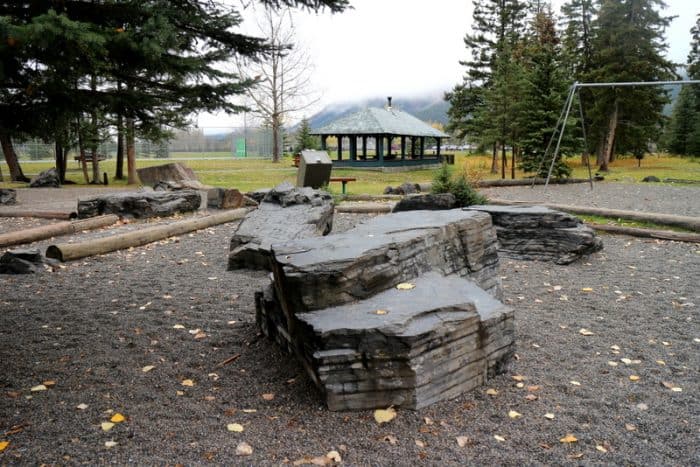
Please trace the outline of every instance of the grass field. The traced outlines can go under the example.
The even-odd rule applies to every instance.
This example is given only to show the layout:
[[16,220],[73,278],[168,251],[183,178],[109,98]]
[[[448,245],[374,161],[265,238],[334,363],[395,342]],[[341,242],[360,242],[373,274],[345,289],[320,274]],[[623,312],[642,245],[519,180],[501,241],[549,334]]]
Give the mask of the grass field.
[[[295,183],[297,169],[293,166],[291,158],[285,158],[278,164],[266,159],[234,158],[228,153],[172,153],[170,159],[137,159],[137,167],[146,167],[176,161],[181,162],[192,168],[204,184],[225,187],[234,187],[244,191],[273,186],[285,180]],[[663,180],[667,178],[700,181],[700,159],[651,155],[642,160],[641,167],[637,167],[638,161],[633,158],[619,159],[611,164],[609,173],[604,174],[606,181],[634,183],[649,175],[654,175]],[[348,185],[348,192],[353,193],[381,194],[386,186],[395,186],[407,181],[414,183],[428,182],[433,179],[436,170],[423,170],[388,173],[376,171],[349,169],[335,169],[332,176],[352,176],[358,180]],[[454,169],[465,173],[471,180],[500,178],[500,173],[495,175],[489,173],[491,159],[487,156],[477,156],[457,153]],[[24,173],[30,176],[54,166],[53,161],[21,161]],[[85,183],[79,163],[71,159],[66,177],[79,185]],[[115,160],[101,161],[100,172],[107,172],[113,185],[126,185],[125,181],[114,181]],[[573,169],[573,177],[588,178],[587,168],[580,163],[580,158],[571,158],[567,161]],[[21,187],[27,185],[5,182],[0,185],[4,187]],[[3,161],[0,168],[6,180],[8,175],[7,165]],[[328,188],[335,193],[340,193],[340,185],[333,184]],[[523,173],[516,170],[516,178],[523,178]],[[510,169],[506,176],[510,179]]]

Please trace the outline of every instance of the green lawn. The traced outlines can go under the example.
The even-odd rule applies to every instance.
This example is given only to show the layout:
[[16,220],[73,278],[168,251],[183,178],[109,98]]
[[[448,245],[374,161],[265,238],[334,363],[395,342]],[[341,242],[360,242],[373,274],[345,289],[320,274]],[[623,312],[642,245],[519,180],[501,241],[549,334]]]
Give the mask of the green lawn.
[[[174,159],[188,159],[178,161],[192,168],[203,183],[215,186],[234,187],[244,191],[273,186],[285,180],[295,183],[297,170],[288,156],[279,163],[273,163],[267,159],[235,158],[228,153],[172,153]],[[654,175],[661,179],[670,178],[700,181],[700,160],[668,156],[647,156],[638,168],[636,158],[621,159],[611,164],[610,172],[605,175],[606,180],[632,183],[641,181],[645,176]],[[346,169],[333,170],[333,176],[348,176],[357,178],[356,182],[348,184],[348,193],[381,194],[386,186],[395,186],[407,181],[414,183],[431,182],[435,170],[423,170],[386,173],[377,171]],[[470,180],[500,178],[500,174],[496,175],[489,174],[490,158],[486,156],[477,156],[456,153],[455,170],[464,172]],[[25,175],[36,174],[53,166],[53,161],[21,161]],[[71,160],[66,177],[80,185],[85,184],[79,162]],[[125,186],[125,181],[114,181],[115,161],[111,159],[100,163],[100,172],[107,172],[112,184]],[[573,177],[588,178],[587,168],[581,164],[580,158],[570,158],[569,163],[573,169]],[[143,167],[164,164],[173,159],[139,159],[136,166]],[[27,185],[5,182],[0,187],[21,187]],[[8,175],[7,165],[3,161],[0,167],[6,180]],[[340,184],[331,184],[331,192],[340,193]],[[522,172],[516,171],[517,179],[523,176]],[[508,170],[507,177],[511,178]]]

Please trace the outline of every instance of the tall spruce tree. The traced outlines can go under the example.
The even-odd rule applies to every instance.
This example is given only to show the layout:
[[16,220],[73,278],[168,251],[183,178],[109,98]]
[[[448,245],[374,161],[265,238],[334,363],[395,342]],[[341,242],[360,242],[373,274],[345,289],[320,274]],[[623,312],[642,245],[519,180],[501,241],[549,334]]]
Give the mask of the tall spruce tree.
[[[687,154],[700,158],[700,85],[694,85],[689,92],[693,96],[693,100],[695,105],[693,109],[694,111],[692,127],[687,143]],[[696,22],[691,31],[691,48],[687,60],[687,68],[688,74],[691,79],[700,79],[700,14],[697,14]]]
[[[593,62],[591,70],[585,76],[587,82],[627,82],[668,80],[675,76],[673,63],[664,58],[666,47],[664,32],[671,18],[662,16],[658,10],[666,5],[660,0],[601,0],[599,8],[599,13],[593,24]],[[616,152],[636,151],[658,138],[664,104],[668,102],[666,92],[658,87],[599,88],[592,92],[594,102],[590,112],[591,136],[596,144],[599,170],[606,171]]]
[[[525,83],[518,123],[522,135],[519,141],[522,153],[520,166],[522,170],[544,178],[548,173],[552,152],[545,161],[545,151],[554,133],[562,107],[567,96],[568,84],[563,71],[560,42],[556,29],[553,14],[549,8],[544,8],[534,16],[531,25],[531,33],[526,42],[524,54],[525,70]],[[555,163],[552,174],[557,178],[568,177],[572,171],[562,157],[571,151],[572,145],[571,133],[568,128],[564,133],[566,139],[560,150],[560,156]]]

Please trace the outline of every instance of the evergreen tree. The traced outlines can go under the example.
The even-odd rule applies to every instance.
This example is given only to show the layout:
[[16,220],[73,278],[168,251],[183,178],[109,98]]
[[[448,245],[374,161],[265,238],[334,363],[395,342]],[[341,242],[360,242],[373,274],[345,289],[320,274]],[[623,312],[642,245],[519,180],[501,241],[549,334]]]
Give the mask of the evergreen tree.
[[[688,155],[700,157],[700,85],[695,85],[690,88],[689,94],[692,94],[694,103],[694,111],[692,127],[687,142],[687,146],[686,150]],[[687,60],[687,68],[688,74],[691,79],[700,79],[700,14],[697,14],[696,22],[691,31],[691,48]]]
[[303,118],[300,124],[296,139],[296,146],[294,152],[298,154],[303,150],[308,149],[318,149],[319,145],[318,142],[318,138],[310,134],[311,130],[309,121],[307,118]]
[[[554,133],[562,107],[567,96],[568,88],[561,63],[561,49],[551,9],[545,8],[535,15],[531,25],[532,35],[528,38],[524,54],[526,72],[525,88],[522,94],[519,125],[522,136],[519,141],[522,152],[520,167],[526,172],[535,172],[536,176],[547,177],[553,152],[553,145],[545,161],[545,151]],[[565,139],[560,149],[560,156],[556,162],[552,173],[557,178],[568,177],[571,172],[563,157],[571,150],[573,140],[571,131],[568,127],[564,132]]]
[[[671,18],[661,16],[657,10],[665,6],[661,0],[601,0],[598,16],[593,23],[593,44],[594,48],[592,69],[585,76],[588,82],[614,82],[655,81],[672,79],[675,75],[673,63],[664,58],[666,48],[664,32]],[[598,162],[601,171],[606,171],[616,152],[635,151],[658,138],[664,104],[668,102],[666,92],[658,87],[599,88],[592,92],[594,102],[590,112],[591,126],[591,136],[597,147]]]
[[690,148],[693,134],[698,122],[698,106],[696,100],[696,94],[695,90],[687,86],[683,86],[675,102],[670,121],[666,129],[666,149],[673,154],[684,155],[690,154]]

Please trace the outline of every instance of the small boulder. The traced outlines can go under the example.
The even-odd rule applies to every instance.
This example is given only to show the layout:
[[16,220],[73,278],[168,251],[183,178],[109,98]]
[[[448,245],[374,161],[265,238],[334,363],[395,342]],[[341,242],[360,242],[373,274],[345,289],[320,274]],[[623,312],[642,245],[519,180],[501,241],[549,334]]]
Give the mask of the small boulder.
[[396,212],[416,210],[444,210],[456,208],[457,204],[455,196],[451,193],[442,193],[440,194],[416,194],[405,197],[398,202],[393,209],[392,212]]
[[38,175],[32,178],[29,185],[32,188],[45,187],[60,188],[60,178],[58,173],[55,168],[51,168],[38,174]]
[[153,186],[162,181],[182,182],[183,181],[197,181],[197,177],[192,169],[180,163],[170,163],[168,164],[137,169],[137,173],[141,182],[145,185]]
[[0,205],[9,205],[16,204],[16,190],[12,189],[0,189]]
[[642,182],[659,182],[661,181],[658,177],[651,175],[650,176],[644,177],[642,180]]
[[0,258],[0,274],[30,274],[40,272],[51,267],[47,266],[50,262],[41,254],[39,249],[17,249],[6,251]]

